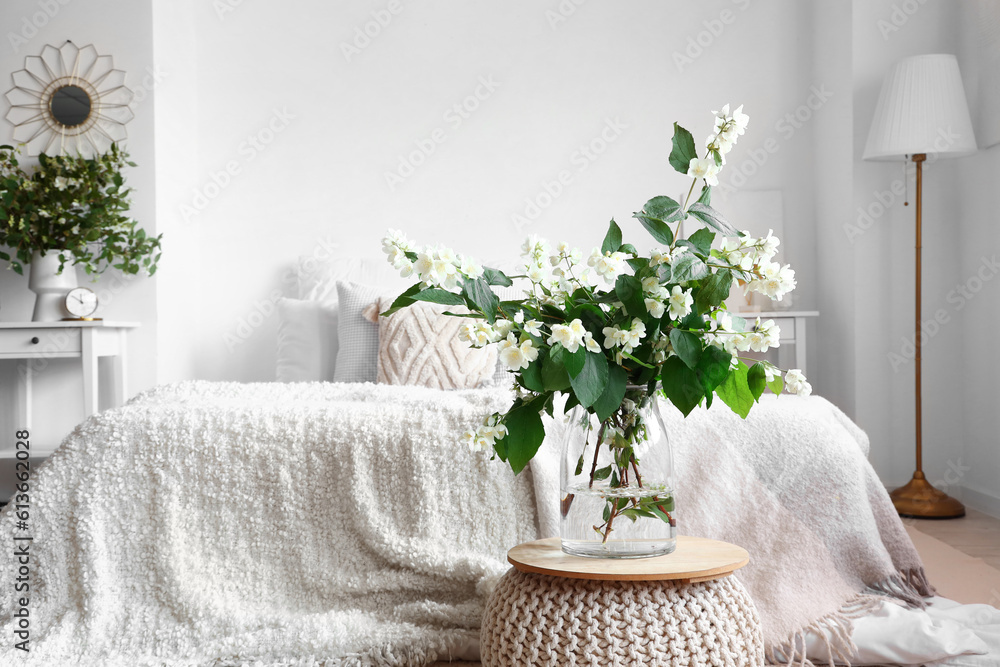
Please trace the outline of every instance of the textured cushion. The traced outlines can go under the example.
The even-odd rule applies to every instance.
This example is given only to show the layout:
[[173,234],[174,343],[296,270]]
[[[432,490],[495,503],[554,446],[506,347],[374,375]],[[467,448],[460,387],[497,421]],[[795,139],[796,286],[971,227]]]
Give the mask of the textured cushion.
[[331,381],[334,377],[336,356],[338,349],[337,310],[316,302],[282,298],[277,303],[278,318],[276,379],[280,382]]
[[456,308],[428,303],[416,303],[388,317],[377,316],[391,306],[392,298],[383,297],[368,309],[367,316],[378,321],[379,344],[377,366],[377,382],[386,384],[423,386],[440,389],[474,388],[483,384],[493,376],[496,368],[497,353],[494,345],[481,349],[474,349],[457,337],[464,319],[442,314],[447,310],[460,311]]
[[379,345],[378,326],[363,315],[363,311],[382,296],[391,297],[384,289],[350,282],[338,281],[336,285],[338,296],[338,328],[339,348],[337,353],[334,376],[335,382],[375,382],[377,375],[377,362]]

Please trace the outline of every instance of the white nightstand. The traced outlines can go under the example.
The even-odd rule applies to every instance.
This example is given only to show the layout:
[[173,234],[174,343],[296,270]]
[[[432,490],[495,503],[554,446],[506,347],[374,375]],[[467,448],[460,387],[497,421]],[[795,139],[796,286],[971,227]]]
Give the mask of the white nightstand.
[[756,312],[735,312],[731,314],[744,318],[750,326],[759,316],[763,322],[771,318],[780,329],[780,345],[794,344],[795,360],[795,367],[807,375],[806,362],[806,319],[819,316],[819,311],[778,311]]
[[[102,357],[112,357],[114,361],[113,395],[115,406],[121,405],[128,397],[126,377],[127,373],[126,338],[128,331],[138,327],[138,322],[94,321],[20,322],[0,322],[0,360],[28,360],[18,372],[23,379],[23,390],[19,395],[17,428],[32,428],[32,377],[36,364],[30,360],[77,358],[81,360],[84,407],[84,417],[97,413],[99,392],[98,359]],[[5,458],[6,452],[0,452],[0,458]]]

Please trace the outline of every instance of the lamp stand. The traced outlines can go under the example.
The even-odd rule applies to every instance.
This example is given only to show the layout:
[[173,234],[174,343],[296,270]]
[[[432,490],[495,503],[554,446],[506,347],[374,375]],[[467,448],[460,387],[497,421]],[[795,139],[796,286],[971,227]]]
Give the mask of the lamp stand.
[[961,502],[936,489],[927,481],[922,469],[922,400],[921,377],[921,256],[922,242],[921,238],[922,190],[922,164],[926,159],[926,154],[913,154],[912,159],[916,166],[916,258],[915,349],[915,405],[916,469],[910,482],[892,492],[890,496],[897,511],[901,516],[907,517],[931,519],[947,519],[965,516],[965,507]]

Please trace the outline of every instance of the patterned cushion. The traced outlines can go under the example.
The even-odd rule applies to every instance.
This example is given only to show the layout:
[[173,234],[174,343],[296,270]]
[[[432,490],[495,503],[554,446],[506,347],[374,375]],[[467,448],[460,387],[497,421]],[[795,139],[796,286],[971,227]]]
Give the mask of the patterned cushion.
[[334,371],[334,382],[375,382],[377,377],[377,363],[379,344],[378,326],[364,317],[363,310],[383,296],[387,296],[384,289],[350,282],[338,281],[336,285],[338,296],[338,339],[339,344]]
[[[494,345],[481,349],[472,348],[458,338],[459,330],[465,319],[442,314],[448,309],[457,312],[461,309],[426,303],[417,303],[388,317],[378,317],[379,345],[377,364],[377,379],[379,383],[398,385],[414,385],[442,389],[477,388],[492,377],[496,367],[497,354]],[[392,298],[383,296],[367,314],[374,317],[391,307]]]

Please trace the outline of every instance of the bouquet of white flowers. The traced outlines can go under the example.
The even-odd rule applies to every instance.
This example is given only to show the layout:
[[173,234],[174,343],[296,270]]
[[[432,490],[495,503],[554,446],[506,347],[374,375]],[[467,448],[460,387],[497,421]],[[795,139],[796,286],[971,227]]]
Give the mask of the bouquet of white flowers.
[[[478,429],[464,433],[464,441],[473,449],[489,448],[517,473],[532,459],[545,436],[541,413],[552,413],[556,393],[567,394],[566,411],[578,405],[621,437],[607,439],[609,447],[618,447],[616,481],[627,480],[629,467],[637,463],[626,426],[636,422],[622,414],[635,406],[626,396],[627,387],[643,386],[650,396],[658,390],[686,415],[701,403],[709,407],[716,396],[744,418],[766,389],[808,394],[811,386],[797,369],[783,372],[768,362],[741,358],[741,351],[763,352],[778,345],[779,329],[771,320],[751,322],[730,314],[724,303],[734,281],[778,301],[795,286],[794,270],[772,261],[780,241],[771,234],[759,239],[737,231],[711,204],[711,191],[727,155],[749,122],[741,106],[731,113],[728,105],[718,112],[702,158],[698,156],[692,134],[675,123],[670,165],[693,179],[684,204],[662,195],[651,199],[634,216],[661,246],[644,256],[623,239],[621,227],[612,220],[601,245],[587,256],[566,242],[553,246],[532,236],[522,245],[523,273],[510,276],[442,246],[417,248],[400,232],[391,230],[382,242],[389,261],[405,276],[416,275],[420,280],[396,299],[384,317],[419,301],[463,307],[469,312],[449,313],[467,319],[459,335],[471,346],[497,345],[500,360],[510,371],[518,395],[507,413],[489,415]],[[527,286],[523,298],[501,302],[491,286],[511,286],[516,278]],[[680,222],[690,219],[704,225],[686,239],[678,237]],[[698,182],[703,181],[699,196],[691,201]]]

